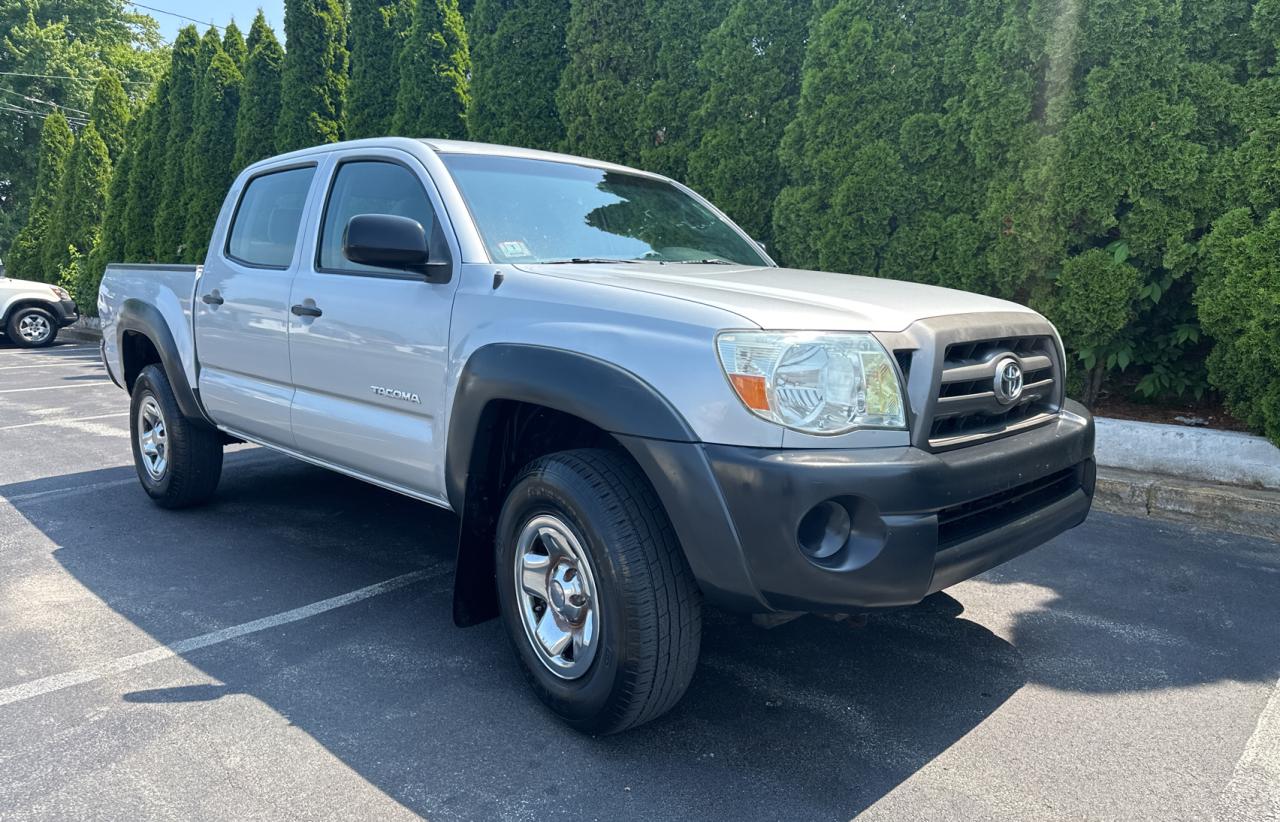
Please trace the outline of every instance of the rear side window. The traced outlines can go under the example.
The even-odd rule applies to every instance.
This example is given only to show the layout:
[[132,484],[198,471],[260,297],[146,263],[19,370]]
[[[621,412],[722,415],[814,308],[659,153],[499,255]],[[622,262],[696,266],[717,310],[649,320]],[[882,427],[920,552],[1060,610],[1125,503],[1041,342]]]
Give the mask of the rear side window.
[[230,230],[227,246],[227,254],[238,261],[252,265],[284,268],[291,264],[307,195],[316,170],[314,166],[263,174],[250,180],[243,193]]
[[448,260],[448,250],[437,224],[433,207],[419,178],[407,168],[391,161],[347,161],[340,165],[333,181],[324,214],[318,256],[318,267],[323,270],[357,273],[384,271],[378,268],[352,262],[343,256],[343,245],[346,226],[353,216],[368,214],[383,214],[410,218],[422,225],[429,242],[429,255],[434,262]]

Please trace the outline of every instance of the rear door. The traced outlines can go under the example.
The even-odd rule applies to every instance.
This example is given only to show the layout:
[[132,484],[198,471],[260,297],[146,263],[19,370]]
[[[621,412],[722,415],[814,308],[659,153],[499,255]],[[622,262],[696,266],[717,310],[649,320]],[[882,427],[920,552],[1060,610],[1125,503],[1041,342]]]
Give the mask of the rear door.
[[195,292],[194,323],[201,399],[214,421],[238,432],[274,444],[293,447],[290,413],[292,394],[288,338],[290,291],[300,252],[299,234],[311,202],[311,190],[319,169],[316,162],[266,170],[249,178],[242,188],[228,225],[218,224],[214,237],[227,237],[221,248],[211,248]]
[[[317,230],[309,232],[307,250],[291,289],[290,346],[293,381],[292,428],[297,449],[348,471],[432,501],[443,502],[443,398],[452,302],[458,279],[458,250],[435,187],[422,163],[411,155],[394,149],[366,149],[335,152],[321,170],[326,191]],[[447,283],[427,283],[418,274],[351,263],[341,253],[347,221],[358,214],[391,214],[419,221],[430,239],[432,261],[449,261],[452,274]]]

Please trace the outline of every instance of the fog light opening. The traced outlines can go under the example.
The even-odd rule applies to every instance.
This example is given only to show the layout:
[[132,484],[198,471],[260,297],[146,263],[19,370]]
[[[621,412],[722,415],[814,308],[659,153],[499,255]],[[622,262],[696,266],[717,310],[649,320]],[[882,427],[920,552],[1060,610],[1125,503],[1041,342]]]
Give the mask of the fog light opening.
[[833,500],[827,500],[816,505],[805,514],[797,528],[797,540],[800,548],[810,559],[819,560],[830,558],[843,548],[848,541],[851,533],[852,525],[850,514],[844,506]]

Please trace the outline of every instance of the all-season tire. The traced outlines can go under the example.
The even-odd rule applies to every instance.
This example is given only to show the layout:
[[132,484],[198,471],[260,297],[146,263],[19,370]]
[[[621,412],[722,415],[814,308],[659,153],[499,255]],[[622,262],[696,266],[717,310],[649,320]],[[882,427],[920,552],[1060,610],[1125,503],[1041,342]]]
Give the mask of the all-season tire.
[[193,506],[207,501],[215,492],[220,478],[223,456],[222,438],[217,430],[186,418],[182,413],[165,372],[157,365],[148,365],[137,377],[131,394],[131,441],[136,470],[144,490],[161,507],[173,509]]
[[[673,707],[688,688],[697,663],[701,636],[701,596],[676,536],[659,500],[639,468],[622,455],[597,448],[552,453],[527,465],[510,488],[498,522],[496,546],[497,579],[501,611],[507,633],[535,692],[554,713],[577,730],[599,734],[616,733],[653,720]],[[596,645],[590,649],[590,665],[566,673],[535,636],[538,598],[527,594],[528,585],[516,582],[519,574],[532,567],[536,589],[541,565],[520,557],[539,559],[545,548],[536,546],[518,555],[517,546],[545,524],[547,532],[537,539],[563,540],[586,559],[586,568],[559,574],[590,588],[588,597],[578,588],[572,589],[596,611]],[[543,617],[558,596],[552,591],[544,601]],[[565,587],[558,588],[559,602],[566,603]],[[551,569],[546,580],[557,576]]]
[[5,329],[8,339],[16,346],[22,348],[34,348],[50,346],[55,341],[58,333],[58,324],[51,313],[42,308],[31,306],[18,309],[12,313],[7,322]]

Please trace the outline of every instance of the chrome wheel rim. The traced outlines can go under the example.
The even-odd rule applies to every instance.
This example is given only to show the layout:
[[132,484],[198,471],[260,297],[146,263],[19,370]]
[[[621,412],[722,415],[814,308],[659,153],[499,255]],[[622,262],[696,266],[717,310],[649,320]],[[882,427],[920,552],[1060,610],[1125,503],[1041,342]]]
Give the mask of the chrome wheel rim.
[[33,313],[25,316],[19,321],[18,328],[19,333],[25,341],[33,343],[43,342],[49,335],[52,328],[47,318],[41,314]]
[[527,521],[518,536],[514,564],[515,586],[522,623],[528,641],[543,665],[556,676],[568,680],[579,678],[587,672],[595,656],[599,643],[598,591],[587,553],[578,538],[563,520],[551,514],[540,514]]
[[139,406],[137,422],[137,438],[143,466],[151,479],[157,481],[163,478],[167,467],[167,432],[164,418],[158,403],[154,397],[147,395]]

